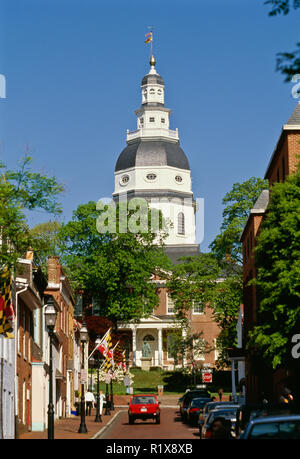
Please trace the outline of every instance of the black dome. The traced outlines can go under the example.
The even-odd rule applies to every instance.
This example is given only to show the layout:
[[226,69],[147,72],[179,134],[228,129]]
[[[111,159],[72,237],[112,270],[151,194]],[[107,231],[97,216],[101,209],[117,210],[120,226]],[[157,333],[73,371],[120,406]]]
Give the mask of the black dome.
[[141,86],[148,84],[157,84],[164,85],[164,81],[162,77],[158,74],[147,74],[142,80]]
[[184,152],[181,148],[178,142],[172,142],[165,140],[158,140],[144,141],[140,141],[134,142],[127,145],[120,154],[115,167],[115,172],[137,166],[147,166],[151,167],[160,166],[169,166],[181,169],[190,170],[189,164],[186,156]]

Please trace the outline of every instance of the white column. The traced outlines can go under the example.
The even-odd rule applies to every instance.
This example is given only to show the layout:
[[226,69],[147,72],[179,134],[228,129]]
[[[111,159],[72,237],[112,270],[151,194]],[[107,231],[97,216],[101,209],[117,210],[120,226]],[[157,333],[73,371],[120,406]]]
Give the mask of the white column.
[[158,330],[158,365],[162,367],[163,363],[162,345],[162,330],[160,327]]
[[133,366],[136,366],[136,328],[135,326],[132,330],[132,345],[133,361]]

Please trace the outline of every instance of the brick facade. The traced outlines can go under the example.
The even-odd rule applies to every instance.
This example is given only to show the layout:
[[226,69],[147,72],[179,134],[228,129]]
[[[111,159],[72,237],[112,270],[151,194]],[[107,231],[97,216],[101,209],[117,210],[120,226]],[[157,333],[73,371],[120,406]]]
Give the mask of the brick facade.
[[[248,285],[248,282],[256,276],[255,257],[254,250],[257,236],[267,208],[268,200],[266,197],[270,193],[266,190],[262,194],[255,204],[250,213],[241,238],[243,253],[243,292],[244,314],[243,347],[246,347],[248,332],[252,329],[256,322],[257,300],[257,293],[254,285]],[[268,179],[270,190],[273,183],[283,181],[290,175],[296,172],[299,161],[300,149],[300,104],[298,103],[291,117],[286,125],[284,125],[279,139],[271,158],[265,174],[265,179]],[[249,358],[246,357],[247,399],[250,403],[258,401],[262,391],[267,392],[276,400],[278,396],[279,386],[279,374],[268,374],[260,369],[253,370]]]

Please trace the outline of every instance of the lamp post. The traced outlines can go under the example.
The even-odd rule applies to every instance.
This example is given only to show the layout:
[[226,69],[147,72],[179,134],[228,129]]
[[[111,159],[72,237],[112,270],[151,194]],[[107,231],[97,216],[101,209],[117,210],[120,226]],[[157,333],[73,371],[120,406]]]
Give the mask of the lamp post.
[[52,296],[50,296],[47,302],[44,313],[45,319],[45,324],[47,328],[49,337],[50,348],[49,349],[49,390],[48,413],[48,439],[54,439],[54,415],[53,392],[53,368],[52,345],[52,338],[54,334],[54,330],[57,316],[57,311],[54,305],[54,300]]
[[105,375],[106,391],[106,400],[105,415],[110,415],[109,406],[109,391],[108,387],[110,382],[110,376],[108,373]]
[[[99,357],[100,353],[98,350],[98,358],[96,359],[97,369],[97,387],[96,406],[96,413],[95,422],[102,422],[102,420],[100,412],[100,403],[99,384],[99,379],[100,363],[100,359]],[[95,344],[99,345],[101,341],[100,338],[101,337],[97,337]]]
[[111,376],[110,385],[110,408],[113,412],[114,409],[113,396],[113,376]]
[[[84,386],[84,382],[82,379],[81,384],[81,421],[78,433],[87,433],[87,428],[85,422],[85,405]],[[84,350],[85,344],[88,340],[88,333],[85,322],[83,322],[80,332],[80,338],[82,345],[82,360],[81,369],[84,370]],[[84,375],[81,375],[81,379],[82,377]]]

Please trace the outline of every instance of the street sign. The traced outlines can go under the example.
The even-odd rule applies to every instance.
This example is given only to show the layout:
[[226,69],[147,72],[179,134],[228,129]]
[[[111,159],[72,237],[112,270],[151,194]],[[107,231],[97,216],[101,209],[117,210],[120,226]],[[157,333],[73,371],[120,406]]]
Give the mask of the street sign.
[[111,380],[111,375],[110,374],[106,374],[104,378],[105,378],[105,384],[110,384]]
[[124,379],[124,386],[130,386],[130,384],[131,380],[130,380],[129,376],[125,376]]
[[207,383],[211,383],[212,381],[212,372],[203,372],[202,375],[202,382]]
[[80,379],[82,384],[87,382],[87,370],[85,369],[81,369],[81,377]]

